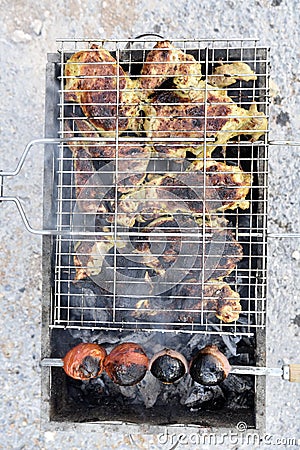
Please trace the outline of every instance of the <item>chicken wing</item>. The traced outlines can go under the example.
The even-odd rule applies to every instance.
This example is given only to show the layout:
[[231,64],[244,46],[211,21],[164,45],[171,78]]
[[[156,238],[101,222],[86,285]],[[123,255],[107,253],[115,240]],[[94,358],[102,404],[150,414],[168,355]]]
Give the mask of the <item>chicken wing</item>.
[[76,271],[74,280],[76,281],[84,279],[89,276],[98,275],[101,271],[103,262],[105,257],[113,246],[114,245],[112,239],[101,236],[98,236],[94,239],[88,239],[81,241],[77,241],[74,246],[74,263]]
[[233,62],[235,63],[223,64],[219,66],[214,69],[213,74],[208,76],[207,80],[210,85],[215,86],[222,88],[227,87],[233,84],[238,80],[245,81],[245,82],[252,81],[256,81],[257,77],[254,72],[249,65],[243,62]]

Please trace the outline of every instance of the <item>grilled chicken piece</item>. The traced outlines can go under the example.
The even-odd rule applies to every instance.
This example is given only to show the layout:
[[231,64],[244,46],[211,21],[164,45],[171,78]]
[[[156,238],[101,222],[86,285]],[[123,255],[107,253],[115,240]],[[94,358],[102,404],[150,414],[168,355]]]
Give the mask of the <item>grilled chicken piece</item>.
[[73,156],[74,160],[73,164],[75,183],[76,195],[77,203],[79,210],[87,212],[97,212],[100,207],[100,211],[106,211],[105,205],[100,205],[95,188],[89,185],[89,181],[95,173],[94,167],[90,158],[90,154],[86,150],[84,147],[79,146],[73,149]]
[[[113,166],[108,170],[118,171],[117,182],[119,192],[126,193],[134,190],[145,180],[146,176],[147,167],[151,156],[152,148],[141,143],[130,141],[122,143],[117,146],[101,142],[95,144],[82,141],[78,143],[70,142],[69,147],[75,157],[75,164],[80,152],[80,157],[76,171],[80,171],[90,167],[89,173],[95,173],[93,162],[104,160],[104,164],[109,160],[113,160]],[[74,122],[77,127],[78,133],[84,137],[88,137],[99,138],[99,134],[90,123],[83,119],[75,119]],[[100,185],[99,186],[98,198],[101,198]],[[116,168],[116,155],[118,156],[117,160],[118,164]],[[96,177],[94,179],[96,183]]]
[[201,70],[201,64],[197,62],[193,56],[182,51],[176,48],[168,41],[160,41],[155,46],[148,54],[141,70],[141,76],[139,80],[139,88],[142,90],[141,95],[145,98],[149,97],[167,78],[174,77],[173,82],[177,88],[197,87],[202,77]]
[[[202,155],[205,151],[208,157],[216,147],[226,144],[230,138],[240,135],[250,135],[253,142],[267,131],[267,120],[265,115],[257,110],[256,105],[252,104],[249,110],[240,107],[222,90],[212,87],[202,80],[201,89],[171,90],[158,90],[149,103],[144,104],[142,108],[145,114],[144,127],[149,137],[160,138],[173,138],[176,146],[176,138],[191,138],[196,139],[195,144],[189,148],[196,155]],[[208,142],[202,143],[206,133],[206,138],[215,138],[213,143]]]
[[[97,173],[93,164],[93,159],[92,154],[95,148],[91,143],[77,140],[79,141],[69,141],[68,146],[72,153],[73,157],[73,167],[76,198],[76,208],[80,211],[88,213],[108,214],[107,206],[103,200],[103,196],[101,193],[100,184],[98,187],[98,178]],[[74,138],[74,130],[73,132],[67,122],[65,125],[65,137]],[[82,136],[87,136],[84,132]]]
[[[115,246],[118,249],[124,248],[126,244],[119,236],[115,241],[113,236],[102,234],[91,238],[87,238],[81,241],[77,241],[74,246],[74,262],[76,270],[75,281],[100,274],[103,264],[105,258],[108,254],[111,248]],[[108,227],[103,227],[102,231],[108,233],[109,231]]]
[[178,212],[183,212],[195,215],[203,215],[203,206],[206,213],[210,213],[239,207],[246,210],[249,206],[249,202],[245,198],[248,194],[251,183],[251,175],[244,173],[238,166],[229,166],[224,163],[213,161],[207,161],[205,171],[203,161],[199,160],[189,165],[189,171],[178,174],[170,174],[154,177],[135,192],[123,195],[118,201],[118,224],[132,227],[136,220],[142,222],[166,215],[171,215]]
[[[115,136],[117,128],[118,133],[128,130],[137,130],[139,127],[139,108],[140,100],[135,91],[133,82],[108,51],[93,44],[91,49],[77,52],[67,61],[65,68],[65,75],[66,79],[65,90],[65,101],[73,101],[79,103],[84,114],[97,129],[106,136]],[[119,94],[117,98],[117,91]]]
[[86,277],[98,275],[101,271],[103,263],[105,257],[113,246],[113,240],[108,237],[98,236],[95,239],[79,241],[75,243],[74,248],[74,262],[76,270],[75,281],[81,280],[86,278]]
[[233,62],[235,63],[223,64],[215,68],[212,74],[207,77],[208,84],[221,88],[227,87],[233,84],[239,80],[247,82],[253,80],[253,81],[257,79],[257,77],[254,72],[249,65],[243,62]]
[[214,310],[216,317],[225,323],[231,323],[237,320],[241,311],[240,298],[239,294],[236,292],[225,282],[217,280],[211,280],[204,284],[203,291],[200,283],[195,279],[191,278],[187,278],[180,286],[178,291],[172,295],[171,301],[166,301],[162,298],[158,297],[152,297],[138,301],[135,305],[135,309],[132,313],[133,317],[138,320],[149,321],[155,320],[166,323],[180,322],[197,324],[202,322],[201,317],[202,313],[209,313]]
[[245,172],[237,166],[230,166],[222,162],[210,160],[207,160],[205,164],[203,159],[198,159],[191,163],[187,170],[196,181],[200,174],[206,174],[205,194],[206,210],[212,212],[215,210],[220,211],[224,211],[229,209],[233,210],[238,207],[242,209],[249,209],[249,201],[245,199],[249,192],[252,182],[252,176],[248,173]]
[[189,148],[185,143],[181,145],[177,144],[179,143],[174,144],[172,143],[162,144],[158,144],[154,143],[152,147],[154,151],[155,152],[153,156],[157,158],[158,160],[161,158],[174,159],[175,161],[182,162],[186,157],[187,150],[193,153],[198,151],[198,145],[196,145],[196,150],[191,148],[191,145]]
[[[207,223],[203,229],[201,224],[197,224],[193,219],[180,215],[175,218],[165,217],[161,217],[153,221],[140,231],[150,235],[141,237],[136,243],[136,252],[142,255],[142,263],[153,270],[159,275],[163,277],[168,269],[176,272],[173,276],[178,276],[178,283],[190,267],[190,262],[189,255],[194,255],[195,259],[193,270],[190,272],[195,278],[202,279],[202,273],[204,270],[204,280],[223,277],[229,275],[243,256],[243,248],[234,238],[232,232],[223,228],[213,228]],[[216,220],[214,226],[219,225]],[[205,242],[203,238],[205,232]]]
[[214,310],[217,318],[226,323],[229,323],[237,320],[241,311],[240,298],[239,294],[233,290],[231,288],[226,282],[218,280],[211,279],[205,283],[201,297],[201,285],[197,278],[186,278],[185,283],[179,291],[179,295],[197,298],[198,296],[198,304],[195,304],[193,309],[201,309],[203,304],[203,309],[208,310]]

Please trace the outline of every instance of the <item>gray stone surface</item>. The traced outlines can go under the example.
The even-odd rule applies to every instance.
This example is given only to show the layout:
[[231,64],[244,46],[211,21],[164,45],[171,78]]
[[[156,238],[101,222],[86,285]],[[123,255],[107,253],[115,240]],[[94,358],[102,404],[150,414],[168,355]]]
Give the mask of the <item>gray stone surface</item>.
[[[251,0],[247,1],[195,0],[162,2],[157,0],[103,1],[58,0],[53,2],[40,0],[0,0],[2,23],[0,42],[1,74],[0,79],[1,140],[0,169],[8,170],[14,168],[25,145],[30,139],[43,136],[44,110],[44,86],[46,54],[56,51],[56,38],[79,36],[117,38],[133,37],[147,31],[160,33],[169,38],[188,37],[210,38],[259,37],[262,45],[271,47],[271,69],[272,91],[270,121],[271,138],[300,139],[299,90],[299,2],[295,0]],[[160,446],[157,436],[109,434],[104,431],[87,435],[74,432],[46,432],[40,429],[40,366],[41,292],[41,239],[26,232],[13,205],[0,204],[0,245],[1,253],[0,280],[1,321],[0,334],[0,401],[1,449],[87,449],[172,448],[172,443]],[[279,366],[284,362],[300,362],[299,339],[300,316],[298,283],[300,272],[299,239],[269,239],[269,290],[267,324],[267,358],[269,366]],[[300,183],[299,172],[300,166],[299,147],[270,147],[270,181],[269,230],[273,232],[300,231]],[[275,439],[300,438],[300,386],[267,378],[267,433]],[[30,215],[38,216],[42,206],[41,185],[42,154],[35,151],[26,164],[26,168],[6,193],[14,191],[19,194]],[[242,442],[233,443],[225,448],[242,448]],[[181,442],[176,448],[194,448]],[[261,443],[260,448],[270,448],[269,442]],[[201,448],[220,448],[215,445]]]

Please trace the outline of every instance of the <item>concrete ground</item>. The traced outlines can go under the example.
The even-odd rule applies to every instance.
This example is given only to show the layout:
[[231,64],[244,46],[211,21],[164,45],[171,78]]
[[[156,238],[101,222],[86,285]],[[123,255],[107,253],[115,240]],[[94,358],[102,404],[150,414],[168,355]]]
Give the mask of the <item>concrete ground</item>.
[[[272,98],[269,126],[271,139],[300,139],[299,88],[299,43],[300,8],[298,0],[250,0],[246,1],[216,0],[175,0],[162,2],[157,0],[99,1],[62,0],[53,2],[41,0],[0,0],[2,23],[0,43],[1,72],[0,77],[1,143],[0,170],[14,169],[26,143],[33,138],[42,137],[44,124],[45,66],[47,53],[56,51],[56,37],[79,37],[128,38],[147,32],[157,32],[170,39],[186,37],[208,38],[258,37],[262,46],[271,46],[271,64]],[[0,280],[1,323],[0,332],[0,403],[1,449],[92,449],[167,448],[193,448],[185,443],[159,443],[157,436],[110,434],[104,431],[87,435],[74,432],[46,432],[40,428],[40,364],[41,302],[41,238],[26,232],[14,205],[0,204],[0,247],[1,251]],[[280,366],[284,362],[300,362],[300,309],[298,283],[300,275],[300,240],[295,238],[269,239],[269,288],[267,322],[267,361],[269,366]],[[300,232],[300,155],[298,147],[278,146],[270,148],[270,190],[268,227],[270,232]],[[267,436],[259,448],[267,448],[273,445],[288,444],[288,439],[300,439],[300,386],[276,379],[267,378]],[[19,195],[30,215],[39,216],[42,203],[42,153],[33,152],[22,174],[5,191],[5,195],[13,192]],[[220,448],[248,448],[241,441],[230,443]],[[296,449],[296,444],[290,441],[288,447]],[[219,448],[215,445],[201,448]]]

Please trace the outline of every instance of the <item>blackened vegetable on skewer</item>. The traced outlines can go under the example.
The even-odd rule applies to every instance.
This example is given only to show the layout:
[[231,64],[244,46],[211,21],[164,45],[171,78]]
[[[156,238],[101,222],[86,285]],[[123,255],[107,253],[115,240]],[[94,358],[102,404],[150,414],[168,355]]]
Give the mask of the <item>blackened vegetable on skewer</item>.
[[144,378],[148,369],[149,361],[147,356],[143,350],[142,347],[137,344],[128,342],[130,343],[123,343],[115,347],[107,357],[105,361],[105,370],[108,376],[117,384],[124,386],[131,386],[136,384]]
[[184,356],[178,352],[170,349],[164,349],[154,355],[150,362],[149,367],[150,371],[156,378],[164,383],[168,384],[173,383],[177,381],[184,376],[188,369],[188,365],[186,360]]
[[191,362],[190,367],[190,374],[194,381],[198,382],[200,384],[208,386],[212,386],[220,384],[228,375],[230,371],[230,366],[228,361],[224,354],[220,352],[216,345],[210,345],[200,350],[195,356]]
[[82,380],[86,380],[97,377],[102,373],[104,360],[106,356],[106,352],[104,348],[97,344],[89,343],[82,343],[71,349],[63,359],[64,366],[63,367],[67,375],[75,379]]

